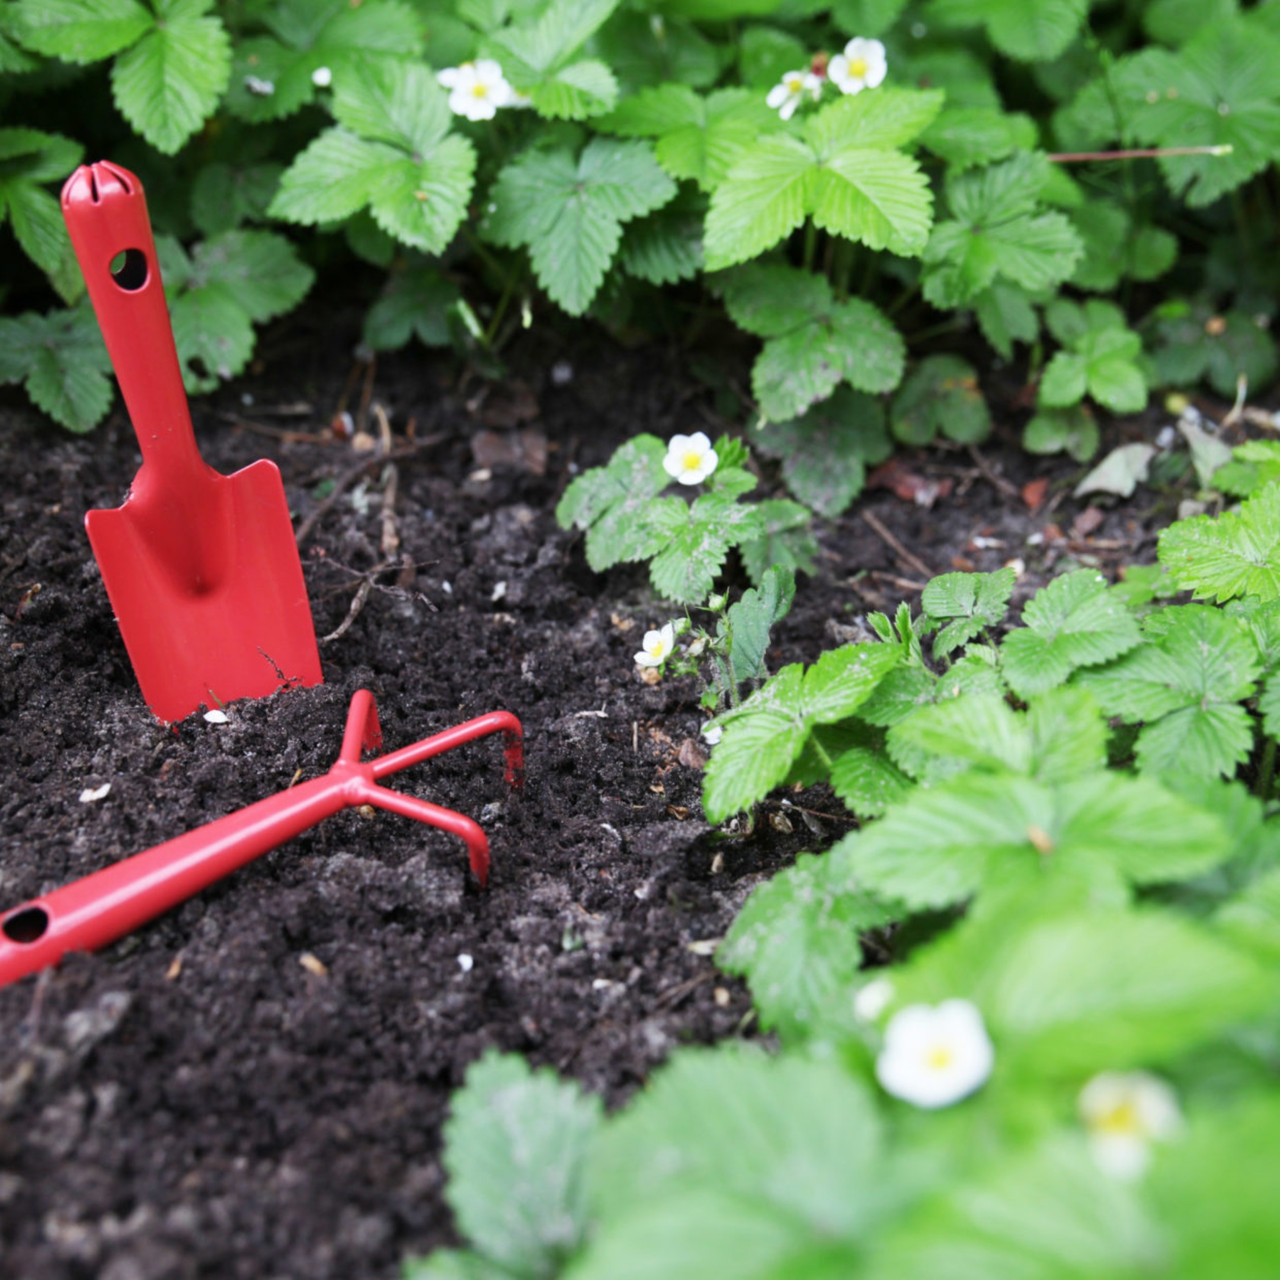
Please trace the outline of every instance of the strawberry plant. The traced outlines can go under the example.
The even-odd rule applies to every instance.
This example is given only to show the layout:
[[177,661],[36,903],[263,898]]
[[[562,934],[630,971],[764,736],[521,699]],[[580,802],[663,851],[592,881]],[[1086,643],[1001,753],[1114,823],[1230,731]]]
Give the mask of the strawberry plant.
[[[1280,1241],[1265,1183],[1280,1125],[1274,1066],[1280,881],[1274,766],[1278,714],[1270,676],[1280,659],[1273,574],[1280,557],[1264,526],[1279,486],[1258,478],[1239,511],[1174,523],[1160,539],[1160,564],[1111,587],[1093,570],[1071,571],[1042,588],[1006,626],[1014,573],[943,575],[924,589],[922,615],[871,616],[875,638],[829,651],[810,667],[788,666],[717,719],[724,731],[705,771],[704,806],[712,821],[763,799],[777,784],[828,780],[861,827],[755,888],[716,954],[720,967],[747,980],[761,1025],[779,1038],[779,1051],[739,1042],[679,1051],[617,1115],[566,1128],[583,1139],[548,1151],[544,1115],[512,1116],[499,1147],[463,1125],[486,1106],[497,1065],[525,1080],[517,1059],[484,1060],[457,1096],[447,1152],[459,1222],[474,1248],[406,1262],[406,1278],[502,1274],[594,1280],[723,1274],[887,1277],[918,1274],[1197,1275],[1226,1264],[1233,1276],[1267,1276]],[[552,1161],[546,1186],[586,1188],[561,1223],[573,1246],[553,1260],[545,1250],[515,1256],[520,1226],[547,1194],[512,1168],[536,1149]],[[466,1217],[480,1189],[507,1206],[504,1233]],[[1167,575],[1208,603],[1164,603]]]

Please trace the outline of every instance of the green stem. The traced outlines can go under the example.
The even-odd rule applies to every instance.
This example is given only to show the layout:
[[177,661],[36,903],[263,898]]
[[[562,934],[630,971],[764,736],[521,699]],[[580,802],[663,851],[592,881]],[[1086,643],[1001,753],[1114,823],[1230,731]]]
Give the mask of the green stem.
[[835,247],[832,277],[833,290],[837,299],[843,302],[849,295],[849,287],[856,256],[856,246],[850,241],[842,237],[832,237]]
[[817,227],[810,218],[806,222],[803,255],[803,266],[806,271],[811,270],[816,256],[817,234]]
[[1274,779],[1277,745],[1275,739],[1269,738],[1265,744],[1257,781],[1255,785],[1255,792],[1264,803],[1267,801]]
[[497,305],[485,333],[485,345],[492,347],[514,291],[516,282],[516,273],[512,272],[507,277]]

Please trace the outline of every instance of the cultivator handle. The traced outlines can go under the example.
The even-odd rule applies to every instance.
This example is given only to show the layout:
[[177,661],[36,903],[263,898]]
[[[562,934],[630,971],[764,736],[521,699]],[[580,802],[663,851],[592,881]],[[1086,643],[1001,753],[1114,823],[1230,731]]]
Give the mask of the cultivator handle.
[[507,782],[518,788],[522,780],[523,755],[521,722],[508,712],[493,712],[386,755],[362,763],[360,751],[382,745],[373,695],[362,689],[352,698],[339,757],[327,774],[267,798],[4,913],[0,920],[0,986],[56,963],[68,952],[99,949],[183,902],[221,878],[345,808],[370,804],[460,836],[467,846],[471,869],[482,887],[487,884],[490,858],[487,837],[478,824],[464,815],[379,785],[376,780],[496,731],[505,735]]

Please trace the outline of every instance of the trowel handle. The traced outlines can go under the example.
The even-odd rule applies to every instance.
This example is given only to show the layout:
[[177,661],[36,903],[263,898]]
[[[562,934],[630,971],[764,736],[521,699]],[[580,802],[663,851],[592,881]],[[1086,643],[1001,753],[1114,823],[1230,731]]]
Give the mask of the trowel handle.
[[94,950],[118,939],[184,901],[236,869],[299,834],[352,803],[344,779],[332,773],[277,794],[10,910],[0,920],[0,986],[56,963],[68,952]]
[[109,161],[80,166],[64,184],[60,201],[71,241],[146,463],[158,471],[157,481],[179,484],[193,473],[208,472],[196,446],[142,185],[131,172]]

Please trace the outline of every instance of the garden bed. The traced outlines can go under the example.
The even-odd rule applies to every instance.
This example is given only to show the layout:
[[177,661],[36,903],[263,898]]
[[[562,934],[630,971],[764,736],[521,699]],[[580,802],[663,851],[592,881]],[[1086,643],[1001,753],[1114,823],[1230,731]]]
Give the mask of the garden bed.
[[[327,684],[230,706],[227,723],[160,726],[144,708],[82,529],[85,509],[119,504],[138,462],[122,411],[89,438],[69,438],[8,398],[0,410],[0,709],[8,747],[0,790],[0,903],[12,905],[328,769],[352,692],[372,689],[392,748],[491,709],[510,709],[525,723],[528,776],[523,796],[506,793],[498,745],[481,742],[400,777],[393,784],[482,820],[493,845],[491,889],[477,891],[455,840],[385,813],[337,816],[117,945],[0,991],[0,1276],[30,1278],[395,1277],[402,1257],[452,1240],[438,1151],[450,1093],[485,1047],[522,1051],[618,1103],[677,1045],[752,1033],[746,990],[717,972],[710,951],[753,886],[805,848],[825,847],[852,822],[824,788],[768,806],[750,836],[717,835],[701,818],[698,688],[691,679],[644,684],[631,659],[645,630],[670,618],[638,568],[591,574],[577,536],[558,529],[553,510],[574,469],[601,464],[628,435],[718,430],[714,397],[669,349],[621,350],[596,339],[569,350],[531,334],[512,356],[512,376],[489,385],[419,353],[380,363],[370,385],[393,430],[395,504],[384,504],[387,465],[341,440],[326,429],[343,396],[359,419],[363,382],[349,383],[343,343],[293,326],[265,343],[266,370],[195,408],[202,450],[219,471],[275,457],[299,522],[315,517],[302,554],[319,635],[341,627],[365,573],[384,559],[384,509],[393,514],[399,564],[381,575],[344,635],[321,646]],[[1072,556],[1105,569],[1152,557],[1154,529],[1173,513],[1135,503],[1105,513],[1069,496],[1079,468],[1022,454],[1014,388],[988,387],[998,434],[984,449],[899,455],[898,467],[941,490],[929,508],[876,486],[842,519],[817,527],[821,562],[775,635],[771,669],[854,637],[860,615],[911,598],[925,574],[1022,562],[1016,604]]]

